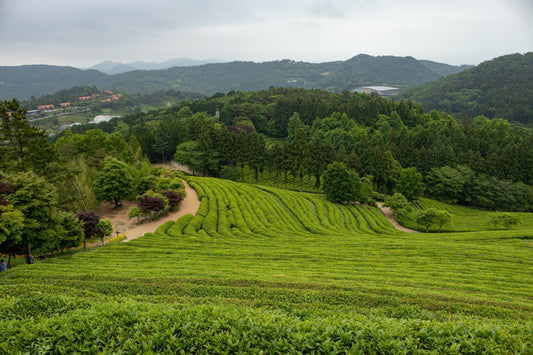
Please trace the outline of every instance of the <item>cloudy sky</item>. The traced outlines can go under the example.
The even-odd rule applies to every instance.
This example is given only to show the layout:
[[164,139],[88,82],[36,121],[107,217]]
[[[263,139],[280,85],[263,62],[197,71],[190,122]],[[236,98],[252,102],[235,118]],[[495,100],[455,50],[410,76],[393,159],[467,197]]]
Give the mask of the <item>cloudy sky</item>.
[[176,58],[266,61],[284,59],[313,62],[345,60],[358,54],[408,56],[452,64],[476,64],[504,54],[533,51],[533,0],[152,0],[148,1],[126,0],[0,0],[0,65],[47,64],[86,67],[108,60],[127,63],[138,60],[159,62]]

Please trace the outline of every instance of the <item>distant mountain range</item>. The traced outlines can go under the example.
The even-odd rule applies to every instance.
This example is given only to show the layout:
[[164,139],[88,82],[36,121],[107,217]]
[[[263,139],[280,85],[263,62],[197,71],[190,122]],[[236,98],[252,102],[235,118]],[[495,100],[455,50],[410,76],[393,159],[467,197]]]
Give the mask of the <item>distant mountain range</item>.
[[472,117],[483,115],[489,118],[503,118],[513,122],[519,122],[525,124],[533,124],[533,52],[522,54],[512,54],[499,57],[482,63],[477,66],[423,85],[412,88],[399,95],[399,99],[409,99],[422,103],[427,112],[434,109],[452,114],[457,117],[462,116]]
[[101,71],[103,73],[110,75],[123,73],[136,70],[163,70],[175,67],[183,67],[194,66],[213,63],[221,63],[225,61],[218,59],[196,60],[185,58],[178,58],[159,63],[155,62],[148,62],[138,61],[131,63],[121,63],[106,61],[95,65],[89,68]]
[[[200,64],[196,62],[189,62],[193,66],[174,66],[168,69],[152,70],[136,70],[113,74],[106,74],[102,71],[120,71],[121,64],[105,62],[87,70],[65,67],[42,65],[29,65],[13,67],[0,67],[0,99],[16,98],[20,100],[36,97],[77,86],[94,86],[100,89],[109,89],[127,93],[151,93],[156,91],[169,89],[199,93],[207,95],[234,90],[252,91],[265,89],[271,86],[282,87],[299,87],[309,89],[322,89],[337,92],[344,90],[352,90],[357,87],[371,85],[393,86],[404,89],[436,80],[451,73],[458,73],[469,66],[455,66],[407,57],[381,56],[376,57],[362,54],[345,61],[318,63],[297,62],[290,60],[284,60],[258,63],[252,62],[239,62]],[[187,62],[183,59],[161,63],[123,64],[128,67],[139,66],[164,66]]]

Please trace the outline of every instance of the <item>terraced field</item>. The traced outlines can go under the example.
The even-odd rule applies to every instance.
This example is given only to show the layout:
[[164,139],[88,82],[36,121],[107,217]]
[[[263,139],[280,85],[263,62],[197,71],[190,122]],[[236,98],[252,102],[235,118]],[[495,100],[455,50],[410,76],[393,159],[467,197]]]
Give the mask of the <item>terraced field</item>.
[[202,202],[198,212],[164,224],[156,231],[133,241],[67,257],[50,259],[35,265],[20,266],[0,276],[0,326],[3,330],[0,351],[43,353],[180,353],[376,353],[530,353],[533,348],[533,235],[532,230],[486,231],[463,233],[409,234],[396,231],[377,209],[363,206],[343,206],[327,202],[322,195],[305,194],[214,179],[191,177],[188,183],[197,190]]
[[[501,212],[470,208],[456,205],[452,205],[438,201],[423,198],[413,203],[415,211],[431,208],[439,210],[445,210],[451,214],[452,218],[451,222],[443,227],[441,231],[448,232],[468,232],[475,231],[498,230],[505,229],[502,227],[491,225],[491,219],[495,216],[502,213]],[[513,215],[518,216],[520,220],[519,224],[513,227],[513,230],[533,230],[533,213],[519,213],[515,212]],[[421,230],[425,230],[425,227],[417,225],[413,222],[407,226]]]

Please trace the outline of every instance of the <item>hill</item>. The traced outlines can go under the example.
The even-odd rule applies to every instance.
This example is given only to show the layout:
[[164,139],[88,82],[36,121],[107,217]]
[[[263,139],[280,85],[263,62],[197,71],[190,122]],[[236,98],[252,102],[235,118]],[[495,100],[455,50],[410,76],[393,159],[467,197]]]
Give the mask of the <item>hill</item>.
[[[259,63],[243,62],[219,63],[185,67],[174,67],[164,70],[137,70],[108,76],[96,70],[82,70],[64,67],[36,66],[2,67],[0,71],[0,99],[10,99],[14,97],[20,100],[52,93],[59,90],[82,85],[95,86],[102,90],[109,89],[127,93],[151,93],[156,91],[172,89],[210,95],[217,92],[262,90],[271,87],[295,87],[312,89],[322,89],[337,92],[367,85],[380,85],[395,86],[403,89],[438,79],[442,76],[441,72],[433,70],[412,57],[402,57],[384,56],[374,57],[362,54],[345,61],[330,62],[318,64],[285,60]],[[113,70],[112,66],[107,64],[106,68]]]
[[482,63],[475,67],[408,90],[398,97],[405,99],[410,99],[422,103],[426,111],[435,110],[443,111],[455,115],[472,117],[483,115],[489,118],[504,118],[512,122],[527,124],[533,123],[533,52],[523,54],[513,54],[500,57]]
[[25,65],[13,67],[5,66],[0,66],[0,100],[16,98],[19,100],[24,100],[32,97],[37,97],[76,86],[83,86],[88,85],[97,80],[104,78],[106,75],[96,70],[83,70],[70,67],[64,67],[45,65]]
[[164,70],[172,67],[191,66],[203,65],[203,64],[224,62],[221,60],[210,59],[206,60],[195,60],[187,58],[178,58],[159,63],[155,62],[148,62],[138,61],[131,63],[121,63],[106,61],[95,65],[89,68],[98,70],[106,74],[117,74],[137,70]]
[[44,352],[49,348],[61,353],[87,352],[92,353],[260,353],[419,353],[527,353],[533,344],[531,320],[533,316],[531,242],[528,231],[505,231],[473,233],[408,234],[395,231],[375,207],[333,205],[317,195],[295,193],[220,180],[191,177],[190,181],[203,201],[196,216],[189,215],[133,241],[71,256],[48,259],[35,265],[22,265],[0,276],[0,318],[4,327],[0,349],[13,352]]

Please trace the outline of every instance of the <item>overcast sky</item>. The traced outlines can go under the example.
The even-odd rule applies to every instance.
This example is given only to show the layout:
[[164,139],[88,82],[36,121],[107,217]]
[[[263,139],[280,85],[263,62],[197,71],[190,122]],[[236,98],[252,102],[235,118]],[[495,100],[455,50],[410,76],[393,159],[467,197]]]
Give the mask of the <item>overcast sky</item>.
[[160,62],[176,58],[265,61],[284,59],[313,62],[345,60],[358,54],[408,56],[451,64],[476,64],[504,54],[533,51],[533,0],[154,0],[146,1],[124,0],[0,0],[0,65],[46,64],[88,67],[106,60],[126,63],[138,60]]

